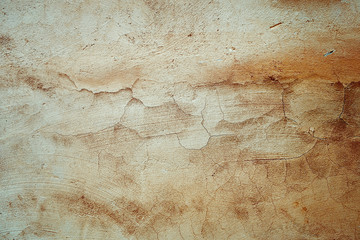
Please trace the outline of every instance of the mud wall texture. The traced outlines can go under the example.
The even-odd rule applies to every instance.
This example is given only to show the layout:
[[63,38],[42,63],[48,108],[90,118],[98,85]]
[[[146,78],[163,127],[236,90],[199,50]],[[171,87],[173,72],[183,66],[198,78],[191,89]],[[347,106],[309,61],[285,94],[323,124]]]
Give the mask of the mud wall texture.
[[12,1],[2,0],[0,7],[0,239],[318,239],[360,239],[360,2],[356,0],[221,0],[165,1],[159,0],[79,1]]

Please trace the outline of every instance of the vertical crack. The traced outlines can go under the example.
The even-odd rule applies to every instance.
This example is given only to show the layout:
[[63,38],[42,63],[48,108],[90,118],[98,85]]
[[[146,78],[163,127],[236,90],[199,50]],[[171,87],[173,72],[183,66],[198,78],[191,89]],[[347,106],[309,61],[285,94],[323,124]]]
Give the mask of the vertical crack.
[[225,120],[224,113],[221,106],[219,96],[217,89],[215,89],[216,94],[218,102],[219,108],[222,114],[223,118],[223,120]]
[[285,109],[284,96],[284,91],[286,90],[283,90],[281,96],[282,94],[282,99],[281,97],[282,102],[282,106],[283,112],[285,119],[287,118]]
[[285,108],[285,104],[284,99],[285,89],[283,89],[282,94],[281,92],[282,98],[281,97],[282,104],[283,114],[285,119],[288,120],[295,122],[296,124],[298,124],[297,121],[295,121],[295,120],[288,117],[287,117]]
[[211,135],[206,127],[205,128],[204,121],[205,123],[203,112],[206,108],[207,106],[207,99],[205,99],[205,102],[204,107],[201,112],[202,121],[201,122],[202,127],[203,127],[209,136],[209,140],[211,137]]
[[338,119],[339,119],[345,122],[345,124],[350,125],[342,118],[343,112],[344,114],[345,107],[346,93],[347,87],[345,87],[343,93],[343,102],[341,111],[338,117]]

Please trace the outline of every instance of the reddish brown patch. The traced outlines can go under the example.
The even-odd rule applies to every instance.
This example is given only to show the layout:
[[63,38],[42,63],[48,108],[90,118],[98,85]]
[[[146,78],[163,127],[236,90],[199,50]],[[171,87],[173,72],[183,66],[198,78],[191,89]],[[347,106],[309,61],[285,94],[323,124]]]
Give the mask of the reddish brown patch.
[[178,203],[171,201],[160,201],[152,202],[146,205],[137,201],[124,198],[116,199],[113,206],[105,201],[94,201],[84,195],[78,196],[69,196],[65,194],[58,194],[54,197],[61,205],[64,211],[85,217],[85,221],[90,218],[94,217],[104,225],[109,227],[115,224],[123,229],[127,235],[139,236],[153,232],[152,228],[165,228],[171,225],[170,219],[174,220],[182,215],[186,208]]
[[46,207],[42,204],[40,206],[40,210],[41,212],[45,212],[46,211]]
[[10,36],[6,35],[0,35],[0,47],[6,46],[10,44],[12,42],[12,38]]
[[[318,48],[306,48],[292,49],[285,53],[278,53],[274,56],[270,55],[259,56],[245,60],[235,60],[234,64],[226,68],[211,70],[208,76],[206,75],[204,80],[207,84],[222,83],[226,82],[231,83],[237,83],[256,82],[260,83],[270,77],[279,81],[280,83],[285,84],[296,79],[302,79],[306,80],[316,78],[325,79],[331,83],[339,82],[344,83],[359,82],[360,68],[356,67],[360,65],[360,48],[358,48],[360,42],[347,40],[342,47],[342,50],[337,51],[327,57],[323,57],[326,51],[322,50],[320,45]],[[327,42],[321,36],[315,35],[314,38],[319,42]]]
[[56,199],[62,204],[64,204],[65,209],[71,213],[77,214],[82,216],[95,217],[102,220],[110,226],[112,222],[123,227],[125,231],[129,234],[134,234],[136,230],[135,226],[139,224],[145,218],[146,212],[144,209],[134,202],[125,202],[122,210],[111,207],[103,203],[99,203],[89,199],[83,195],[79,197],[75,196],[60,195],[56,195]]
[[39,90],[47,92],[51,90],[51,87],[44,86],[46,85],[40,81],[40,79],[30,76],[29,76],[25,78],[25,83],[31,87],[31,89],[35,90]]
[[246,209],[246,208],[238,206],[235,206],[234,208],[234,212],[236,216],[239,220],[241,220],[245,221],[249,219],[249,214],[247,210]]
[[[309,0],[305,1],[301,0],[278,0],[273,3],[273,6],[281,8],[292,9],[295,11],[296,9],[298,10],[302,10],[317,6],[318,7],[324,8],[332,6],[341,4],[342,1],[340,0]],[[311,9],[314,10],[316,9]]]

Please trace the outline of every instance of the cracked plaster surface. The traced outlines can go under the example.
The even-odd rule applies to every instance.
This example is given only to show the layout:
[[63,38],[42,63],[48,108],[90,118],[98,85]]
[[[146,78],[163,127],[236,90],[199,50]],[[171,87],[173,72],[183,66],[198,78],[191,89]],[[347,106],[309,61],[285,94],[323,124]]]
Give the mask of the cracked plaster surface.
[[278,1],[130,1],[88,2],[72,1],[60,2],[36,1],[20,2],[2,1],[0,15],[0,98],[0,236],[4,239],[312,239],[360,239],[360,96],[359,1]]

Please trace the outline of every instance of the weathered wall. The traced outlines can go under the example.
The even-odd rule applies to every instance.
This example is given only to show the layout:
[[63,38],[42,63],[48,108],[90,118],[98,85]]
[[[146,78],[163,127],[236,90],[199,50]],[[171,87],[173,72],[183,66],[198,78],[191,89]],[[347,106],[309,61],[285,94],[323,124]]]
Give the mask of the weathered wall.
[[5,239],[360,239],[360,36],[359,1],[345,0],[212,1],[1,1],[0,6],[0,125],[0,236]]

